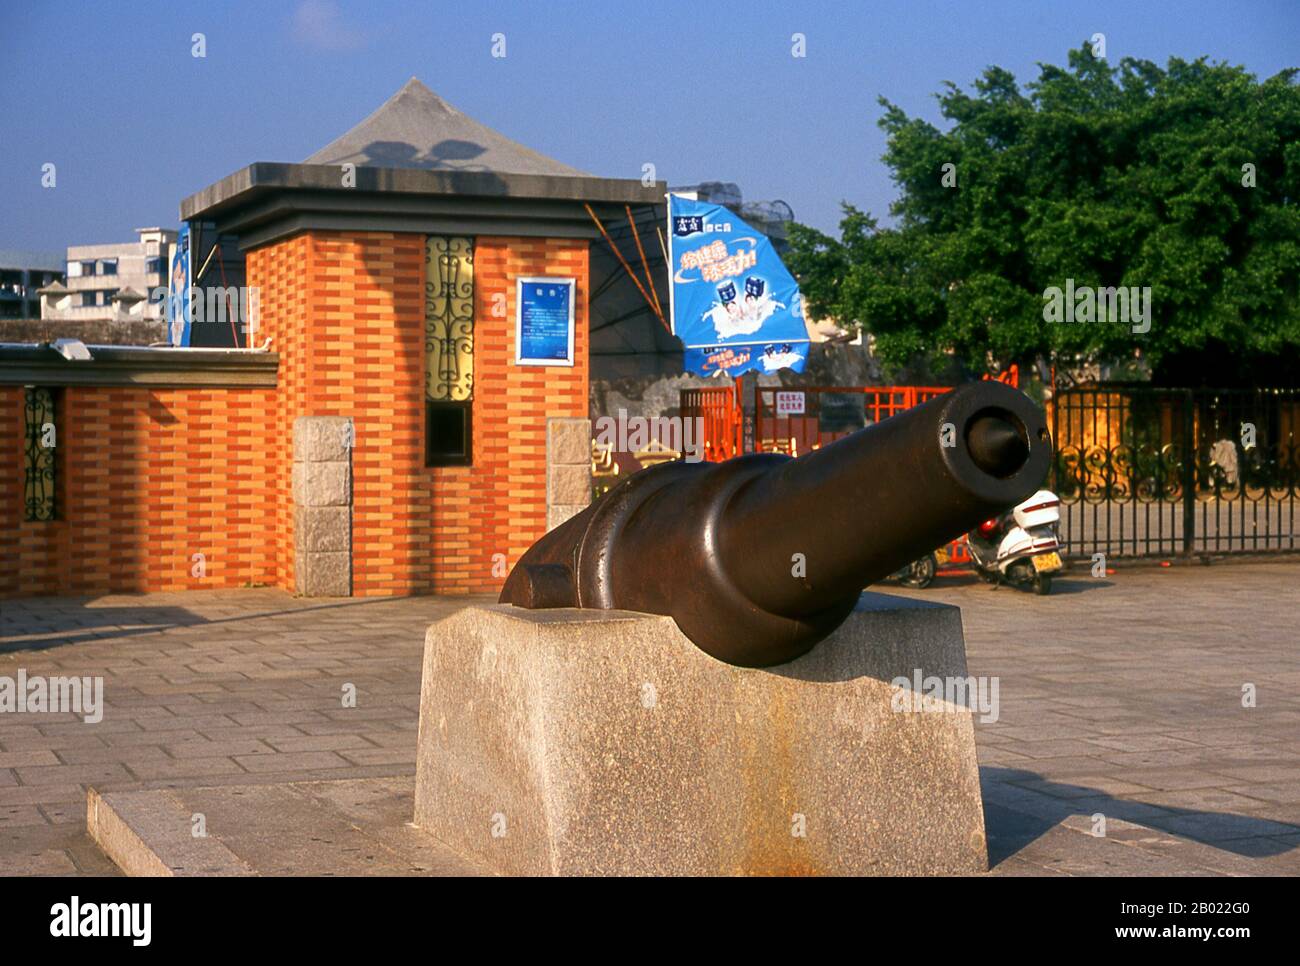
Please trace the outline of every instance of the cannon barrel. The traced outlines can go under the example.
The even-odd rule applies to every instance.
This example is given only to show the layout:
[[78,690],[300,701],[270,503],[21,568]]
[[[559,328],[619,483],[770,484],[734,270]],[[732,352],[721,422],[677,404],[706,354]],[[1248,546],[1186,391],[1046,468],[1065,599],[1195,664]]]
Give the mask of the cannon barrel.
[[543,537],[524,555],[506,580],[500,601],[526,607],[573,607],[632,610],[672,616],[687,638],[715,658],[740,666],[764,667],[795,659],[833,631],[849,615],[863,589],[1029,496],[1043,483],[1050,462],[1051,443],[1042,412],[1021,392],[993,381],[965,385],[798,458],[757,453],[718,463],[667,462],[631,476],[585,510]]

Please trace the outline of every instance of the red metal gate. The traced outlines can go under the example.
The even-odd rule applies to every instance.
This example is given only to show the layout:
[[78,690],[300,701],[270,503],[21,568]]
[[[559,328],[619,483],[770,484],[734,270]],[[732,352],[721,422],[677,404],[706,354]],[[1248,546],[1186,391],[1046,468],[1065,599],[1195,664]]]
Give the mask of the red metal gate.
[[759,451],[780,452],[795,456],[817,449],[865,426],[873,424],[949,391],[950,387],[918,386],[760,388],[757,393],[755,447]]
[[720,462],[742,454],[742,440],[743,416],[736,387],[731,385],[717,387],[680,389],[680,413],[683,418],[699,418],[703,419],[704,460]]
[[[762,452],[780,452],[794,455],[809,452],[850,433],[887,418],[948,391],[952,387],[932,386],[760,387],[757,392],[753,449]],[[703,418],[704,459],[720,462],[743,453],[743,414],[736,386],[723,386],[680,390],[680,414],[686,418]]]

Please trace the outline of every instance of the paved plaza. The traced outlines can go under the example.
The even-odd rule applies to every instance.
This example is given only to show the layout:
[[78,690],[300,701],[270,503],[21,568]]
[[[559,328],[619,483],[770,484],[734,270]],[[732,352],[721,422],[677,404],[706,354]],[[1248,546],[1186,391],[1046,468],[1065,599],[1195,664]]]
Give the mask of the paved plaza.
[[[1049,598],[989,587],[965,575],[944,576],[928,591],[880,589],[962,606],[971,673],[998,678],[998,721],[976,724],[993,874],[1298,874],[1300,858],[1300,561],[1124,568],[1106,579],[1062,578]],[[421,650],[426,625],[475,598],[298,600],[278,590],[252,590],[0,601],[0,676],[104,675],[104,720],[88,725],[72,714],[0,714],[0,874],[115,874],[85,832],[85,791],[411,776],[414,772]],[[1254,685],[1255,707],[1242,706],[1246,685]],[[355,688],[355,707],[343,706]]]

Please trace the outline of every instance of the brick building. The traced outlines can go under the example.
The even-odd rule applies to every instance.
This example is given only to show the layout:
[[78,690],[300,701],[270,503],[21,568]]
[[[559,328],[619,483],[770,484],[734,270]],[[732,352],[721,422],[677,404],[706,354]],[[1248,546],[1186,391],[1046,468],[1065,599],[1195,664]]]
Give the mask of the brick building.
[[[243,253],[231,274],[257,293],[257,310],[240,331],[243,347],[228,350],[90,346],[90,359],[69,359],[48,346],[0,345],[0,596],[269,585],[311,594],[378,595],[494,591],[525,548],[589,498],[588,361],[593,222],[663,203],[664,184],[591,177],[530,150],[467,118],[413,80],[374,114],[303,164],[254,163],[183,201],[180,216],[191,225],[196,265],[210,245]],[[519,340],[526,278],[571,288],[571,331],[566,359],[528,360]]]

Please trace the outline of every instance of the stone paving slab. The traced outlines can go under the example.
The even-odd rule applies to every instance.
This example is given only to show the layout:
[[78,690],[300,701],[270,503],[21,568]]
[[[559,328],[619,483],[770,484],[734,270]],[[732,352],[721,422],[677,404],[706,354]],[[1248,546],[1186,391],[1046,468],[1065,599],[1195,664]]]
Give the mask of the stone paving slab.
[[[1098,581],[1084,575],[1061,578],[1047,598],[945,575],[927,590],[877,589],[961,606],[971,674],[996,677],[1001,687],[998,720],[976,724],[994,875],[1138,873],[1157,868],[1144,854],[1116,867],[1114,858],[1143,849],[1191,874],[1297,874],[1300,863],[1300,560],[1125,569]],[[104,720],[88,725],[73,715],[0,714],[0,874],[111,874],[118,871],[86,835],[86,790],[182,789],[409,776],[413,775],[423,635],[429,623],[476,599],[423,597],[319,601],[265,589],[0,601],[0,675],[103,675],[105,692]],[[1106,815],[1108,838],[1125,822],[1145,831],[1103,855],[1090,840],[1093,814]],[[1242,685],[1256,686],[1256,707],[1242,708]],[[342,744],[315,744],[309,739],[342,735]],[[348,687],[355,689],[356,707],[343,706]]]
[[87,799],[87,831],[90,838],[119,869],[130,876],[246,876],[254,874],[254,870],[213,836],[195,836],[194,812],[187,813],[179,792],[165,790],[107,793],[102,796],[92,788]]
[[[413,775],[422,641],[428,625],[474,598],[414,598],[323,601],[297,598],[272,589],[108,596],[95,599],[47,598],[0,600],[0,675],[103,675],[105,704],[103,720],[92,726],[71,715],[3,714],[0,724],[0,874],[113,874],[118,872],[86,835],[86,791],[91,784],[101,791]],[[355,707],[343,707],[343,687],[355,688]],[[274,757],[274,766],[254,760]]]
[[[976,724],[994,874],[1300,874],[1300,748],[1300,698],[1294,685],[1300,668],[1300,560],[1121,569],[1103,580],[1084,576],[1061,578],[1048,598],[975,583],[968,576],[942,576],[931,589],[895,591],[961,605],[971,674],[997,677],[1001,684],[998,721]],[[1105,816],[1106,838],[1125,842],[1129,859],[1117,869],[1112,856],[1095,848],[1094,816]],[[1255,685],[1256,707],[1243,707],[1242,687]]]
[[407,777],[104,793],[88,793],[88,832],[119,868],[131,875],[154,876],[335,876],[475,876],[489,874],[413,827],[414,777]]

